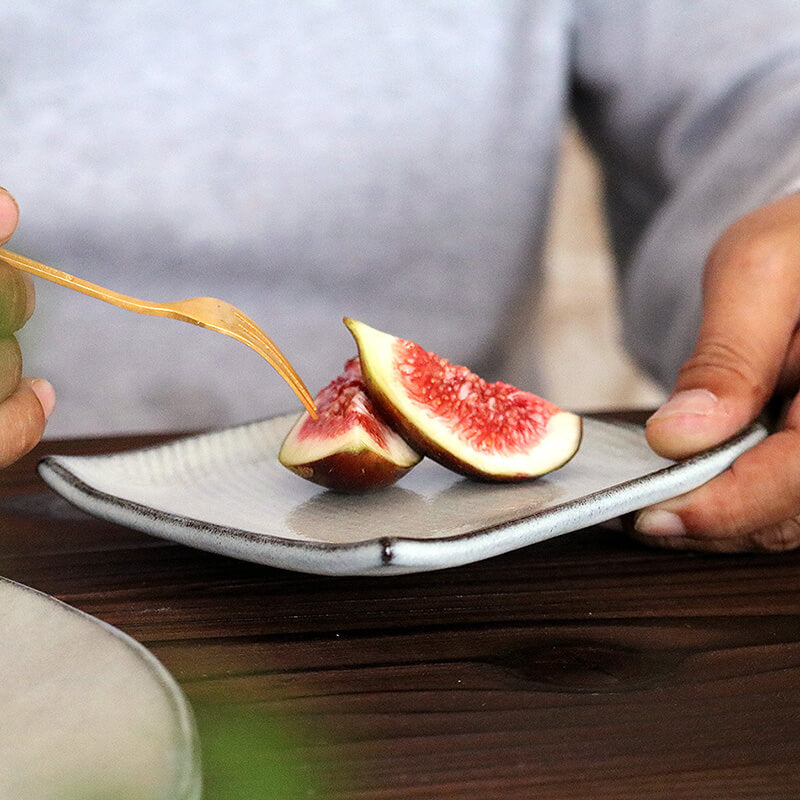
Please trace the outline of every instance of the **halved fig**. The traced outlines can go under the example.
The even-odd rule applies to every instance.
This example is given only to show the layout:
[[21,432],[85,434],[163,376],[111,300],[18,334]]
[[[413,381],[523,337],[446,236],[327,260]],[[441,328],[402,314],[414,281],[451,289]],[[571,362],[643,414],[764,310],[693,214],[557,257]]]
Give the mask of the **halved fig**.
[[415,450],[464,475],[490,481],[517,481],[541,475],[563,466],[578,451],[582,433],[582,422],[579,416],[562,410],[546,400],[502,382],[488,383],[463,366],[456,366],[414,343],[377,330],[350,318],[344,318],[357,343],[366,391],[378,410]]
[[305,411],[286,436],[279,452],[279,462],[302,477],[328,488],[345,492],[362,492],[387,486],[395,482],[422,459],[375,411],[373,404],[365,393],[358,356],[347,361],[343,373],[318,393],[315,399],[318,416],[316,420]]

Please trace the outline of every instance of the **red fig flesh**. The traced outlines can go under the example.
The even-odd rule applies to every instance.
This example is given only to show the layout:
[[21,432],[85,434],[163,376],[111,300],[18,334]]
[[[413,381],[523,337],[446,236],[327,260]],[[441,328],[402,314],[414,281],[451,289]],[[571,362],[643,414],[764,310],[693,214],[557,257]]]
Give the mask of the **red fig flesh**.
[[344,492],[361,492],[384,487],[394,483],[422,459],[375,411],[373,404],[365,393],[358,357],[347,362],[343,373],[318,393],[315,399],[318,415],[315,421],[308,412],[303,413],[287,435],[279,452],[279,462],[300,476],[325,487]]
[[379,411],[415,450],[464,475],[491,481],[515,481],[542,475],[564,465],[578,450],[582,433],[582,422],[579,416],[562,410],[546,400],[502,382],[488,383],[464,367],[454,365],[414,343],[377,330],[355,320],[345,318],[345,322],[357,342],[366,392]]

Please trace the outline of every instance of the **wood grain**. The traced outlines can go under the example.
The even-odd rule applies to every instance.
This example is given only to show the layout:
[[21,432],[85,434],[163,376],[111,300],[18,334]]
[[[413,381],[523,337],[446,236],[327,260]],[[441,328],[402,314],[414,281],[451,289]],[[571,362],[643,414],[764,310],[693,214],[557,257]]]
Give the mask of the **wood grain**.
[[194,703],[237,704],[292,724],[287,748],[318,781],[314,796],[341,800],[428,798],[641,800],[645,798],[759,800],[800,798],[800,554],[716,556],[650,550],[614,531],[592,528],[477,564],[433,573],[385,578],[330,578],[285,572],[179,546],[87,517],[48,490],[34,472],[37,458],[44,453],[106,452],[163,440],[157,437],[47,443],[0,475],[0,574],[54,595],[122,629],[147,646],[172,671]]

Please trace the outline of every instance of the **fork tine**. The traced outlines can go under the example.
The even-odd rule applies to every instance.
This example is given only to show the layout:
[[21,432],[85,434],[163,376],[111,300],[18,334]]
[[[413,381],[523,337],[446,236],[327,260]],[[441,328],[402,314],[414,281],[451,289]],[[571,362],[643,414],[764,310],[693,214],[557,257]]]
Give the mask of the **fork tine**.
[[279,374],[293,389],[312,416],[316,418],[316,407],[312,395],[288,360],[272,341],[253,321],[237,310],[235,315],[242,325],[237,335],[233,336],[257,352],[274,367]]
[[287,366],[291,366],[289,362],[272,340],[251,318],[236,308],[234,313],[237,320],[254,339],[263,343],[266,348],[275,353],[275,355],[285,362]]
[[280,354],[280,352],[275,344],[259,326],[249,317],[239,310],[237,308],[234,313],[237,320],[254,338],[263,342],[266,346]]
[[243,334],[229,334],[255,351],[273,366],[278,373],[290,386],[312,416],[316,419],[316,406],[309,391],[292,367],[275,356],[271,350],[265,348],[259,341],[254,340]]
[[266,334],[255,323],[236,307],[225,301],[211,297],[194,297],[182,301],[157,304],[148,304],[150,313],[171,317],[222,333],[246,345],[255,351],[270,364],[293,390],[314,419],[317,417],[316,407],[312,396],[289,361]]
[[289,361],[260,327],[251,319],[242,312],[236,310],[235,315],[240,325],[251,338],[257,342],[283,364],[287,371],[294,375],[301,386],[307,391],[299,377]]
[[[197,297],[178,302],[164,303],[157,309],[151,309],[151,313],[159,314],[165,312],[169,316],[207,328],[211,329],[235,339],[255,350],[261,357],[268,361],[293,390],[314,419],[317,417],[316,406],[310,393],[291,364],[267,335],[250,319],[234,306],[217,298]],[[221,312],[225,316],[225,322],[212,318]]]
[[237,310],[233,313],[241,327],[251,336],[253,340],[261,343],[265,349],[271,352],[289,368],[291,368],[290,363],[273,342],[259,326],[242,312]]

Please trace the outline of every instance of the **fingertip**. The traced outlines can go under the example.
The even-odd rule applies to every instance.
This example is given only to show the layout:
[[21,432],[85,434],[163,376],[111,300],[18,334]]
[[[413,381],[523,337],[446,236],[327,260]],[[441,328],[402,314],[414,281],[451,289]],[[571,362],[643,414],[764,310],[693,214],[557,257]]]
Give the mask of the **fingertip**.
[[660,549],[697,551],[702,552],[739,552],[751,549],[746,536],[736,534],[720,537],[715,536],[710,531],[700,532],[696,530],[690,530],[683,516],[679,514],[671,501],[643,509],[635,513],[626,528],[628,534],[635,540],[642,544]]
[[[0,468],[10,465],[27,453],[41,440],[47,422],[45,404],[49,405],[52,411],[46,387],[40,384],[34,389],[35,379],[24,378],[11,396],[0,405]],[[37,388],[42,393],[43,401],[37,393]]]
[[706,389],[689,389],[674,393],[646,422],[646,437],[649,444],[659,454],[670,459],[681,459],[708,449],[728,439],[740,430],[749,420],[747,412],[728,402]]
[[646,536],[661,537],[682,537],[686,535],[686,528],[680,516],[673,512],[662,508],[655,507],[644,509],[637,514],[634,520],[634,528],[637,532]]

